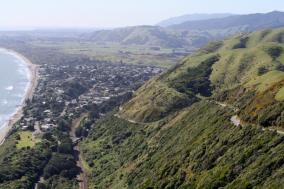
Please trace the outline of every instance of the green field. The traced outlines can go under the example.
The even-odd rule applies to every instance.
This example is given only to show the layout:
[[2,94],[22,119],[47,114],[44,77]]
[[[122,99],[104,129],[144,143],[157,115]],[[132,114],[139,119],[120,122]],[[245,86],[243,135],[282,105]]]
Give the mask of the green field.
[[158,48],[158,50],[153,49],[153,47],[145,46],[140,46],[136,45],[128,46],[121,45],[108,43],[106,44],[98,44],[90,42],[67,41],[63,42],[49,41],[33,41],[29,44],[35,47],[49,48],[58,50],[63,53],[77,55],[85,55],[96,60],[107,61],[115,63],[122,63],[144,65],[153,65],[165,67],[170,67],[183,58],[186,54],[190,54],[194,49],[182,49]]
[[18,142],[16,146],[19,149],[27,147],[34,147],[36,143],[40,142],[40,139],[37,139],[33,138],[32,133],[33,132],[27,131],[23,131],[18,133],[20,137],[20,141],[19,139]]

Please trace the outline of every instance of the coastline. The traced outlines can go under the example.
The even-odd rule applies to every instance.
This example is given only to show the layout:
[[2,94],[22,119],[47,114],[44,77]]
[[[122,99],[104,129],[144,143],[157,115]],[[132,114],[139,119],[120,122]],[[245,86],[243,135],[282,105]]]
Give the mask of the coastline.
[[23,115],[23,108],[27,99],[31,99],[38,83],[39,76],[38,71],[38,65],[33,64],[30,60],[21,54],[13,50],[4,48],[0,48],[0,51],[6,52],[17,58],[23,62],[25,64],[26,64],[29,71],[29,80],[27,88],[21,104],[11,116],[5,126],[3,126],[0,130],[0,146],[4,143],[7,136],[15,123],[19,121]]

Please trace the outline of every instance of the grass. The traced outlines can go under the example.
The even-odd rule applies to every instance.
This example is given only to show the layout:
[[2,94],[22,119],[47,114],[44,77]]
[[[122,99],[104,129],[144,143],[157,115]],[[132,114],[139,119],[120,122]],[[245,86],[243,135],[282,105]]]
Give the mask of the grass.
[[133,120],[140,122],[149,122],[159,120],[163,116],[168,114],[175,109],[175,105],[179,103],[182,104],[186,104],[188,100],[187,95],[180,93],[172,88],[168,87],[167,85],[162,82],[158,81],[154,79],[146,85],[141,88],[135,93],[134,98],[123,106],[123,110],[120,113],[121,116]]
[[271,71],[262,76],[256,78],[252,80],[246,84],[247,87],[256,86],[258,92],[263,92],[269,88],[276,83],[280,82],[280,81],[284,80],[284,72],[273,70],[275,71]]
[[284,87],[280,89],[276,95],[275,98],[277,101],[284,101]]
[[19,149],[29,147],[34,147],[36,143],[40,142],[40,139],[34,139],[32,135],[32,132],[28,131],[23,131],[18,133],[20,137],[20,139],[17,144],[16,146],[18,150]]
[[82,164],[84,168],[84,171],[85,169],[87,173],[90,174],[92,171],[91,167],[90,167],[86,161],[85,161],[83,157]]

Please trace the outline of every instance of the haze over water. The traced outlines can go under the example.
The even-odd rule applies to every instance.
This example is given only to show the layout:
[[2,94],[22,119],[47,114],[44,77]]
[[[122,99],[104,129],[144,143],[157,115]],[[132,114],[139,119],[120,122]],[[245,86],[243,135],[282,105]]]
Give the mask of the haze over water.
[[29,83],[29,71],[27,65],[19,58],[10,53],[0,50],[0,130],[8,122],[11,117],[17,110],[22,103]]

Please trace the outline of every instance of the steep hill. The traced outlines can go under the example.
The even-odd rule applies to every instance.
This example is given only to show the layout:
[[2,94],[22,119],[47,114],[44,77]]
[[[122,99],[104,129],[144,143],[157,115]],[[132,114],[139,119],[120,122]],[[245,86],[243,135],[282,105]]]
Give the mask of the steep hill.
[[220,13],[218,14],[192,14],[184,15],[167,19],[162,21],[157,24],[158,26],[167,27],[173,25],[181,24],[188,21],[192,21],[207,20],[211,19],[222,18],[230,16],[234,15],[233,14],[225,13]]
[[[283,100],[284,76],[284,29],[262,31],[250,34],[245,34],[220,42],[210,43],[192,56],[186,57],[181,64],[147,83],[136,92],[132,100],[122,106],[118,112],[111,113],[94,125],[88,137],[79,145],[82,151],[86,169],[89,173],[89,188],[214,188],[283,188],[284,178],[284,137],[281,131],[284,127],[284,104]],[[241,124],[237,126],[232,118],[240,119]]]

